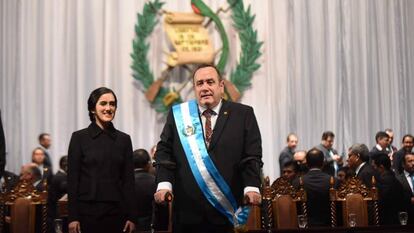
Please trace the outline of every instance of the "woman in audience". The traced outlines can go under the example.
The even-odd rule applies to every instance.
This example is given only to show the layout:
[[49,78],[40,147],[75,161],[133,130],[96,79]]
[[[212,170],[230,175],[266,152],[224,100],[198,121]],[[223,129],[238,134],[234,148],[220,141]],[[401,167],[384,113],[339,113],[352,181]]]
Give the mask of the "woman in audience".
[[32,152],[32,162],[36,164],[38,167],[41,173],[41,178],[42,180],[47,179],[48,183],[50,182],[53,175],[51,171],[50,166],[45,165],[45,153],[43,149],[39,147],[36,147]]
[[69,233],[122,232],[134,232],[137,216],[134,203],[134,174],[132,158],[132,145],[130,136],[116,129],[112,123],[117,109],[117,98],[113,91],[102,86],[91,93],[88,100],[88,110],[91,123],[87,128],[74,132],[70,142],[68,154],[68,193]]

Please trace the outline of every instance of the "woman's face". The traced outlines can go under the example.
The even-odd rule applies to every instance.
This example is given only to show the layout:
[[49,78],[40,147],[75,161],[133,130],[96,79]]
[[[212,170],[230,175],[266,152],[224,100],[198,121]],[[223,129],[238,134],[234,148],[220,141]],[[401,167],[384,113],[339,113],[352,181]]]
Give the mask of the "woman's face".
[[45,156],[44,152],[40,149],[35,149],[37,150],[33,151],[32,157],[32,161],[37,164],[43,164],[45,157]]
[[104,128],[103,126],[110,122],[114,119],[116,110],[116,106],[115,99],[114,95],[111,93],[107,93],[100,96],[95,107],[95,111],[94,111],[96,123],[102,128]]

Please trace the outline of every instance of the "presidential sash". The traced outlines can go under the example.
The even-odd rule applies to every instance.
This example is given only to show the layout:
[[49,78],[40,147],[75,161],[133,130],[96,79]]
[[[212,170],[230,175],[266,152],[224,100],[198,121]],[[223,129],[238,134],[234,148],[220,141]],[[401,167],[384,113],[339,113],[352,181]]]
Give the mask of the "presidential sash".
[[225,215],[232,224],[237,227],[246,223],[249,211],[249,207],[238,207],[230,188],[215,166],[208,153],[204,139],[202,124],[199,117],[199,111],[198,106],[195,100],[189,100],[191,101],[173,106],[173,114],[175,121],[178,134],[193,175],[202,192],[208,201],[220,212]]

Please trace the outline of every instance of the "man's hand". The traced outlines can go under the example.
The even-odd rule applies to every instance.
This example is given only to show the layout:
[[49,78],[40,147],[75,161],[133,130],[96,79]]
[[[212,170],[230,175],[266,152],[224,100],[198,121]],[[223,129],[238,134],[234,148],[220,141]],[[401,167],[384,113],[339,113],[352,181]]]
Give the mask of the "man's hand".
[[261,197],[260,193],[254,192],[255,191],[250,191],[245,194],[246,199],[248,199],[248,203],[245,204],[252,205],[257,205],[261,204]]
[[128,220],[127,220],[124,227],[123,232],[127,232],[130,233],[134,232],[135,228],[135,224],[132,222]]
[[161,189],[157,191],[154,195],[154,199],[156,203],[160,204],[165,202],[166,201],[170,201],[165,199],[167,193],[171,193],[171,191],[167,189]]
[[82,232],[80,230],[80,222],[78,221],[74,221],[70,222],[68,227],[69,229],[69,233],[78,233]]

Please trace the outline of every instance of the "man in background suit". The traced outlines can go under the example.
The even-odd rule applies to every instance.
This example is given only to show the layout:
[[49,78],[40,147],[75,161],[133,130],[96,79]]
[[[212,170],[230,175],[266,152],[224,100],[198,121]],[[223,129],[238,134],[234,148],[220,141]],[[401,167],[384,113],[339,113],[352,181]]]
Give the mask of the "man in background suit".
[[338,169],[343,166],[343,161],[341,156],[338,153],[333,147],[335,136],[333,132],[329,131],[325,131],[322,135],[322,139],[320,144],[315,147],[316,148],[322,152],[324,156],[324,162],[323,171],[332,176],[336,177]]
[[[303,176],[304,186],[307,196],[308,215],[309,221],[309,226],[330,226],[330,204],[329,200],[330,178],[331,176],[327,174],[321,170],[323,166],[324,162],[324,154],[319,150],[314,148],[307,152],[306,157],[307,164],[310,170]],[[295,188],[299,186],[299,181],[295,180],[294,184]]]
[[[200,65],[193,74],[193,86],[198,106],[198,118],[201,118],[201,125],[205,141],[199,144],[200,152],[208,151],[208,155],[219,174],[227,184],[238,206],[242,205],[243,197],[247,196],[248,204],[259,204],[262,198],[259,191],[260,183],[260,172],[262,151],[260,131],[252,108],[248,106],[223,100],[224,90],[224,81],[221,77],[219,71],[213,65]],[[163,202],[167,192],[173,192],[174,198],[174,232],[215,232],[219,233],[232,232],[234,227],[231,220],[214,207],[205,196],[198,184],[188,162],[188,158],[181,143],[179,136],[188,138],[194,131],[200,132],[198,127],[187,126],[184,136],[182,132],[177,130],[177,121],[171,110],[167,118],[167,121],[162,132],[160,141],[157,146],[156,159],[158,165],[157,172],[157,181],[158,185],[155,200],[159,203]],[[170,166],[162,165],[175,163],[175,169]],[[194,102],[188,102],[178,107],[192,104]]]
[[404,172],[398,175],[397,176],[398,181],[402,184],[404,192],[404,208],[408,213],[408,224],[414,224],[414,153],[410,152],[412,153],[406,153],[403,158],[402,161]]
[[293,160],[294,153],[298,143],[298,139],[296,135],[292,133],[290,133],[287,137],[286,142],[287,140],[287,145],[281,152],[279,156],[279,162],[281,174],[282,174],[282,170],[285,166],[286,163]]
[[3,177],[6,161],[6,145],[4,133],[2,124],[1,115],[1,111],[0,114],[0,177]]
[[398,214],[403,208],[403,188],[399,181],[396,178],[394,173],[391,169],[391,161],[387,153],[382,152],[378,152],[372,156],[373,160],[372,166],[378,173],[377,188],[378,186],[378,203],[379,209],[380,225],[395,225],[399,224]]
[[43,149],[45,156],[44,165],[47,167],[49,167],[53,175],[53,170],[51,158],[50,154],[49,149],[51,146],[51,142],[52,142],[50,134],[46,133],[41,133],[38,137],[39,144],[42,149]]
[[392,152],[389,149],[389,135],[384,131],[380,131],[378,132],[377,133],[375,137],[376,143],[376,144],[371,150],[371,152],[385,152],[388,154]]
[[413,152],[414,143],[414,139],[413,135],[409,134],[407,134],[403,136],[402,143],[402,148],[396,152],[393,156],[393,168],[396,173],[399,174],[403,172],[403,169],[402,164],[403,158],[406,153],[410,153]]
[[349,148],[348,155],[348,159],[347,161],[350,168],[354,171],[356,175],[368,188],[372,187],[372,176],[375,176],[376,172],[375,171],[369,163],[369,151],[366,145],[364,144],[356,143]]
[[136,230],[141,231],[149,231],[150,229],[152,213],[152,205],[154,198],[154,194],[156,190],[155,176],[149,173],[150,166],[152,165],[149,153],[144,149],[138,149],[133,152],[134,173],[135,179],[135,186],[136,200],[138,215],[138,219],[137,223]]

